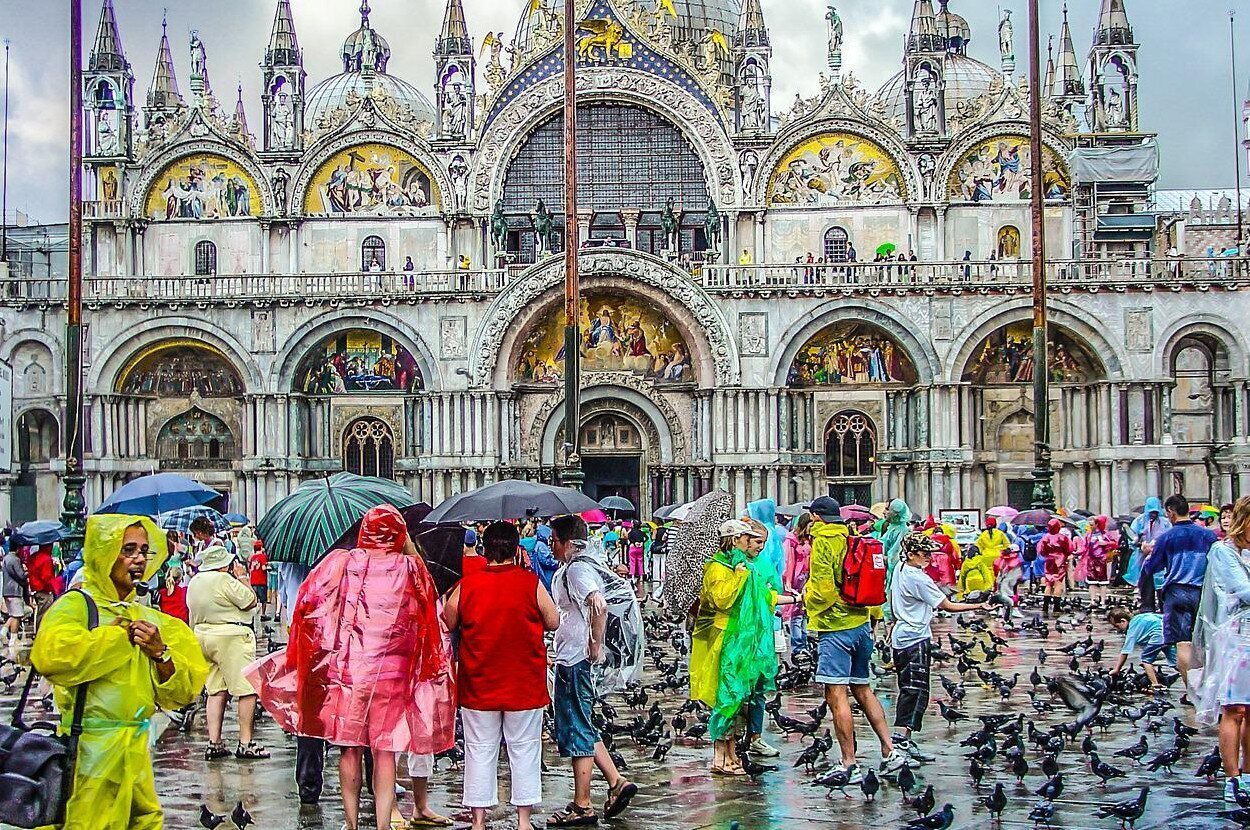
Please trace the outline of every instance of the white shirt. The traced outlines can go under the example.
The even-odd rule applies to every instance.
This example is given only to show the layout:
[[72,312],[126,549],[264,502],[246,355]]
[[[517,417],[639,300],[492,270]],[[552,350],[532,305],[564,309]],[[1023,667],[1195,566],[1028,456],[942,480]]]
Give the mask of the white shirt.
[[587,597],[596,592],[603,593],[605,589],[602,581],[594,567],[584,562],[571,562],[558,569],[552,581],[552,595],[560,616],[560,625],[554,637],[555,660],[558,665],[573,666],[589,659],[589,643],[590,639],[589,612],[586,606]]
[[932,637],[930,625],[936,611],[946,597],[930,576],[921,569],[904,563],[893,576],[890,593],[890,606],[895,622],[891,637],[891,644],[894,649],[906,649]]

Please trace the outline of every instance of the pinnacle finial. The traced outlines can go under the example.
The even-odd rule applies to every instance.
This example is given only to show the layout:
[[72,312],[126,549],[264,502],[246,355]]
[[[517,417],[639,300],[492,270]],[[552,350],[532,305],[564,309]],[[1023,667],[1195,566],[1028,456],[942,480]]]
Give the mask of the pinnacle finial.
[[371,12],[368,0],[362,0],[361,5],[359,10],[361,15],[362,27],[367,28],[369,27],[369,16]]

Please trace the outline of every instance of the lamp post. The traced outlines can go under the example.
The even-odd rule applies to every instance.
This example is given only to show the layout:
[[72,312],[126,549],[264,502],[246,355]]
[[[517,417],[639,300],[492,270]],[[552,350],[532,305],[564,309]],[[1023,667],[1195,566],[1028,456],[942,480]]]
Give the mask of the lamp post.
[[578,257],[580,244],[578,220],[577,167],[576,54],[575,0],[564,0],[564,166],[565,264],[564,413],[566,459],[563,474],[564,485],[580,490],[584,480],[580,454],[580,281]]
[[1047,291],[1045,260],[1043,141],[1041,126],[1042,103],[1039,7],[1038,0],[1029,0],[1030,109],[1032,262],[1033,280],[1033,327],[1032,331],[1034,428],[1034,456],[1032,508],[1053,509],[1055,505],[1049,429],[1049,381]]
[[85,516],[82,421],[83,401],[82,376],[82,166],[83,147],[81,98],[82,94],[82,0],[70,0],[70,166],[68,272],[68,296],[66,342],[66,391],[64,429],[66,471],[64,477],[65,493],[61,520],[70,531],[62,543],[65,561],[71,561],[81,549],[85,530]]

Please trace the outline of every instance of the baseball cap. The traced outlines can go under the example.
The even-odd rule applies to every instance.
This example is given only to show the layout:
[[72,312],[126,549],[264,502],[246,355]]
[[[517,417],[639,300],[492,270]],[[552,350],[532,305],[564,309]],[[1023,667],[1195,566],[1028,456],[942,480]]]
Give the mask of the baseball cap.
[[814,500],[811,504],[809,509],[811,513],[815,515],[823,521],[830,522],[841,521],[841,504],[835,499],[828,496],[823,496]]
[[941,545],[933,538],[923,533],[909,533],[902,539],[902,551],[904,557],[917,553],[930,553],[935,552],[941,549]]
[[742,535],[756,535],[756,532],[752,526],[740,520],[735,520],[731,519],[721,524],[719,530],[719,536],[722,538],[735,538]]

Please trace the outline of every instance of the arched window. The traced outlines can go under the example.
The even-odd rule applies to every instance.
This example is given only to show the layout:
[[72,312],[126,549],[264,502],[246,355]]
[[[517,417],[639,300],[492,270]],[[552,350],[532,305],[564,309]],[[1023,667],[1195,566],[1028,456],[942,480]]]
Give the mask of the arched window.
[[343,464],[346,471],[359,475],[372,476],[388,479],[394,478],[394,440],[392,431],[387,424],[379,419],[371,417],[365,417],[352,422],[346,430],[343,447]]
[[195,276],[213,276],[217,274],[217,248],[214,242],[205,240],[196,243],[194,251],[195,261]]
[[848,410],[838,414],[831,420],[826,437],[826,476],[831,479],[869,479],[875,476],[875,457],[876,441],[874,429],[868,417],[860,412]]
[[1175,383],[1171,398],[1172,404],[1171,430],[1174,442],[1179,445],[1198,445],[1209,444],[1226,436],[1217,436],[1217,415],[1223,407],[1220,420],[1229,423],[1235,422],[1235,412],[1227,412],[1226,399],[1219,386],[1220,377],[1227,375],[1221,368],[1227,365],[1227,350],[1221,342],[1207,333],[1190,334],[1181,339],[1172,353],[1172,373]]
[[33,409],[22,414],[17,420],[18,459],[22,470],[28,470],[31,465],[47,464],[53,459],[59,457],[59,429],[56,419],[50,412],[40,409]]
[[827,231],[824,238],[824,257],[826,262],[846,262],[850,260],[850,245],[849,234],[844,228],[835,226]]
[[158,433],[157,444],[158,454],[162,461],[162,467],[177,469],[228,469],[237,456],[235,436],[225,422],[216,416],[198,408],[194,408],[169,420]]
[[386,249],[385,242],[379,237],[374,234],[365,239],[362,245],[362,261],[361,270],[365,272],[374,271],[384,271],[386,267]]
[[998,259],[1018,259],[1021,254],[1021,234],[1017,227],[1007,224],[998,230],[996,254]]

